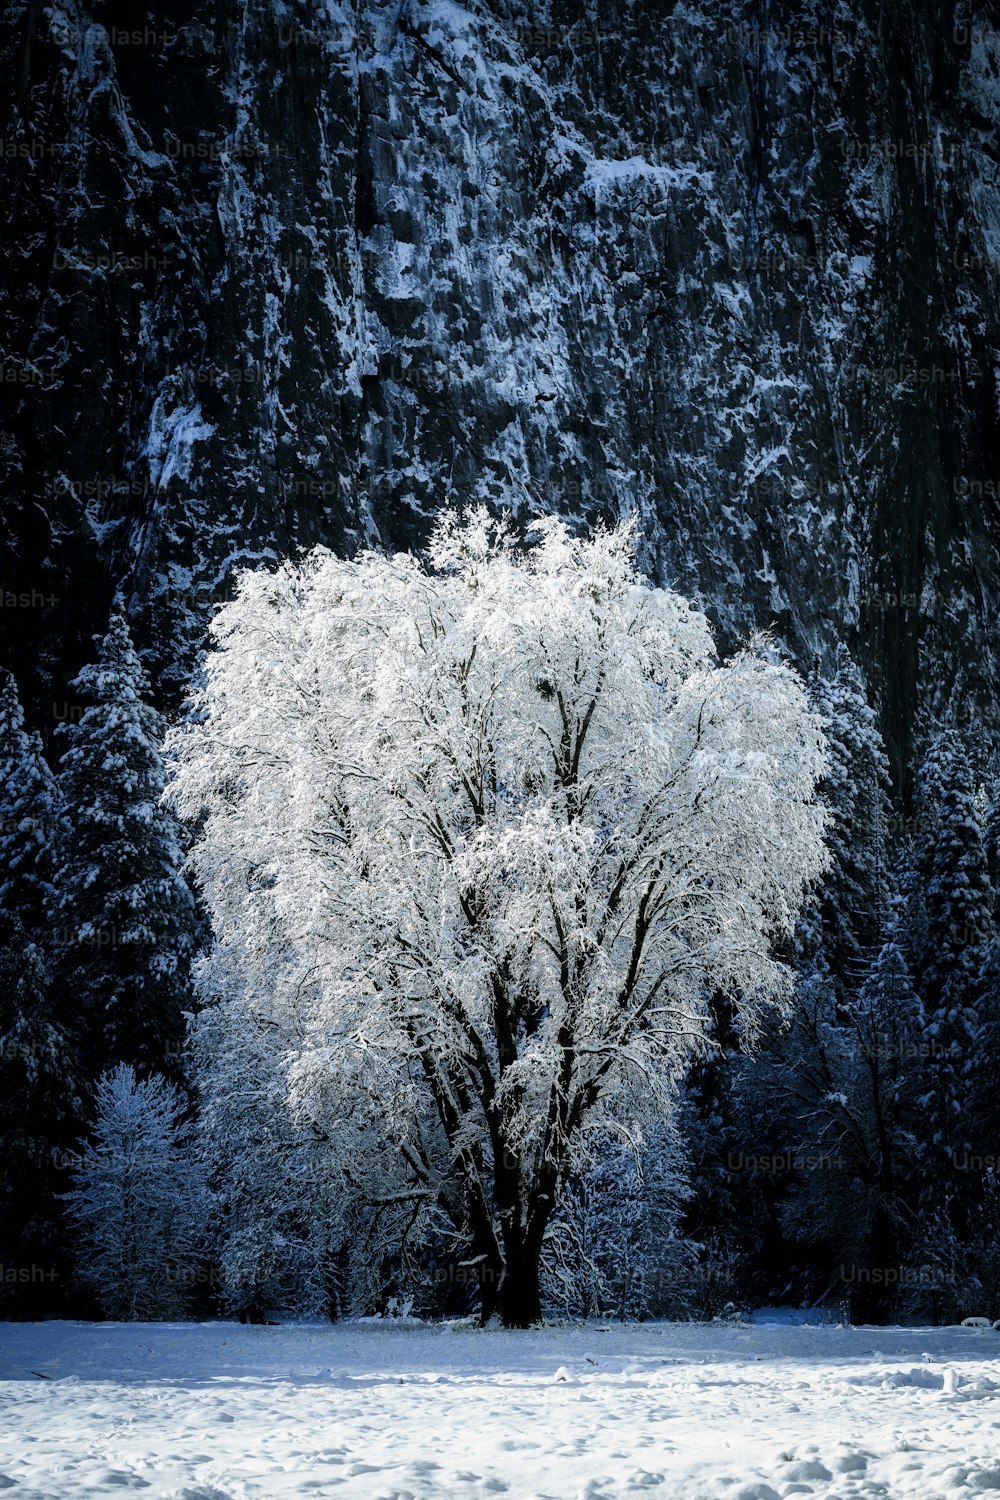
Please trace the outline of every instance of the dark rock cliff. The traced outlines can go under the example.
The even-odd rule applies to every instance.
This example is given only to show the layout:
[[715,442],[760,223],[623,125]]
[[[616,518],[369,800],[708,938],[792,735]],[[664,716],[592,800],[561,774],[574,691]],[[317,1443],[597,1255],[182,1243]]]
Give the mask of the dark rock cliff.
[[996,6],[905,0],[800,5],[572,0],[358,4],[191,0],[167,7],[7,0],[1,197],[9,226],[1,280],[4,652],[44,729],[66,708],[66,685],[120,590],[166,701],[177,698],[229,570],[323,542],[336,549],[420,539],[438,508],[473,500],[582,518],[638,511],[651,572],[702,600],[730,644],[752,625],[772,625],[804,666],[846,638],[884,700],[887,737],[898,770],[920,709],[941,710],[950,696],[994,724],[1000,598],[1000,136],[1000,17]]

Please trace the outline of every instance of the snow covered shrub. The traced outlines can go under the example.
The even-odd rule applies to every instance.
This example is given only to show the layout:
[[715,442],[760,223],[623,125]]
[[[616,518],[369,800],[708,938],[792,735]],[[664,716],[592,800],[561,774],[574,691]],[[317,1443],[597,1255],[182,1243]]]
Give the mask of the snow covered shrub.
[[[796,674],[761,641],[719,666],[707,620],[676,594],[652,586],[636,571],[631,525],[577,540],[555,519],[538,523],[535,545],[519,550],[506,526],[479,512],[439,525],[426,563],[408,554],[341,560],[320,549],[303,563],[242,577],[237,598],[217,612],[204,685],[188,723],[174,737],[174,801],[201,829],[192,860],[214,922],[217,945],[200,972],[203,992],[237,1055],[249,1040],[274,1054],[268,1069],[288,1121],[325,1146],[325,1173],[388,1228],[401,1267],[432,1234],[449,1233],[461,1263],[478,1267],[481,1312],[520,1327],[541,1318],[540,1261],[550,1223],[593,1138],[612,1119],[669,1119],[677,1080],[703,1032],[710,995],[732,994],[745,1035],[753,1037],[767,1008],[788,998],[789,976],[774,947],[790,933],[803,893],[824,862],[823,812],[812,794],[823,765],[822,735]],[[207,1103],[216,1089],[235,1103],[232,1064],[216,1049],[198,1074]]]
[[79,1278],[91,1291],[107,1316],[121,1321],[175,1316],[182,1313],[197,1279],[197,1253],[206,1207],[201,1170],[187,1142],[181,1122],[183,1103],[177,1090],[163,1078],[137,1079],[131,1067],[121,1065],[98,1080],[93,1138],[81,1147],[72,1190],[65,1197],[77,1240]]

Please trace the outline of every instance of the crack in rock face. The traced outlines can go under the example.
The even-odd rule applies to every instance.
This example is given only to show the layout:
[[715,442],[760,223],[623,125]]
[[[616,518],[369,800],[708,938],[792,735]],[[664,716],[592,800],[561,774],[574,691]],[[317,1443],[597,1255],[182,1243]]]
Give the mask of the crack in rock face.
[[7,86],[1,186],[10,232],[1,297],[5,590],[52,601],[19,611],[6,653],[35,705],[62,693],[119,591],[165,702],[177,701],[230,573],[312,547],[417,546],[441,508],[482,500],[526,520],[552,510],[580,522],[637,512],[647,572],[706,607],[728,648],[754,626],[770,627],[804,667],[846,639],[884,700],[886,740],[899,777],[919,711],[942,711],[950,695],[983,726],[996,722],[999,462],[997,378],[1000,191],[993,137],[1000,100],[1000,37],[983,5],[961,20],[939,0],[801,2],[792,20],[762,22],[733,0],[701,11],[668,3],[414,0],[412,4],[187,4],[147,8],[140,24],[124,4],[11,2],[0,67]]

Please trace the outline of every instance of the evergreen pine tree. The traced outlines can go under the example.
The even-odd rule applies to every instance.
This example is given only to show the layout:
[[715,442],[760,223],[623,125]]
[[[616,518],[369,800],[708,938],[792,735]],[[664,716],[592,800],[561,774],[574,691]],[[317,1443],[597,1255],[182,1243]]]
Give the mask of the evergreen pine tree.
[[53,777],[42,753],[41,742],[37,732],[28,733],[24,726],[24,716],[12,674],[0,672],[0,909],[19,918],[29,933],[38,933],[43,925],[45,899],[50,885],[52,844],[55,826]]
[[55,1014],[43,946],[46,902],[51,899],[51,870],[55,820],[54,783],[37,734],[27,732],[13,676],[0,672],[0,1135],[5,1143],[0,1166],[0,1261],[5,1269],[0,1298],[14,1311],[39,1313],[59,1305],[65,1272],[56,1195],[66,1182],[61,1167],[79,1127],[79,1084],[75,1038],[71,1021]]
[[[811,703],[825,725],[827,769],[818,790],[830,813],[826,839],[832,861],[800,916],[794,944],[797,973],[793,1011],[786,1023],[772,1022],[756,1058],[732,1054],[728,1064],[728,1150],[716,1163],[714,1193],[725,1180],[738,1224],[749,1223],[748,1205],[758,1205],[753,1259],[771,1278],[771,1296],[811,1300],[821,1294],[847,1299],[839,1277],[844,1263],[872,1264],[886,1238],[880,1178],[883,1168],[875,1122],[884,1107],[878,1077],[871,1077],[864,1061],[864,987],[893,916],[894,895],[889,848],[891,813],[889,764],[875,710],[869,704],[864,675],[844,645],[839,646],[832,675],[815,668],[807,680]],[[739,1168],[742,1162],[803,1164],[775,1172]],[[724,1244],[731,1254],[734,1236],[729,1230],[713,1237],[715,1255]],[[886,1308],[867,1307],[867,1317],[884,1317]]]
[[991,885],[994,891],[1000,890],[1000,786],[994,773],[991,779],[991,793],[988,800],[985,816],[985,829],[984,836],[988,871]]
[[876,715],[867,700],[863,675],[844,647],[839,648],[835,673],[829,678],[815,671],[808,680],[813,709],[823,717],[827,741],[827,770],[819,789],[831,815],[826,837],[832,860],[812,905],[804,914],[799,933],[800,952],[805,960],[821,947],[838,994],[855,986],[881,936],[887,917],[887,844],[890,822],[889,767]]
[[43,956],[16,916],[0,910],[0,1137],[5,1145],[0,1158],[0,1261],[5,1269],[0,1285],[0,1299],[35,1315],[59,1302],[65,1270],[58,1224],[58,1193],[65,1184],[65,1157],[76,1135],[80,1113],[73,1044],[51,1017]]
[[[907,1204],[915,1200],[921,1171],[922,1124],[920,1107],[915,1095],[924,1035],[924,1012],[901,948],[891,933],[871,965],[850,1008],[853,1040],[859,1072],[857,1095],[861,1103],[858,1137],[865,1142],[867,1161],[858,1163],[859,1174],[870,1188],[871,1209],[866,1248],[869,1265],[888,1268],[897,1265],[908,1246],[910,1230]],[[870,1305],[861,1320],[871,1320],[873,1313]],[[883,1298],[875,1298],[879,1313]]]
[[992,929],[993,890],[990,883],[985,835],[985,811],[968,758],[955,731],[946,728],[933,739],[924,756],[917,780],[918,834],[914,845],[908,923],[911,960],[926,1010],[926,1086],[924,1095],[930,1141],[947,1153],[968,1149],[977,1057],[983,1020],[979,1010],[981,973]]
[[1000,939],[994,937],[985,948],[977,985],[980,1037],[979,1049],[983,1064],[976,1072],[974,1119],[974,1146],[977,1154],[1000,1159],[1000,1091],[997,1087],[996,1076],[997,1063],[1000,1058]]
[[710,1005],[714,1046],[693,1061],[684,1080],[681,1125],[688,1164],[689,1197],[683,1220],[683,1232],[698,1250],[684,1286],[667,1299],[666,1316],[713,1316],[729,1303],[744,1305],[767,1293],[769,1250],[774,1237],[769,1219],[771,1206],[759,1180],[742,1168],[744,1150],[764,1121],[771,1121],[773,1098],[766,1099],[766,1109],[748,1099],[744,1087],[747,1074],[753,1075],[758,1062],[744,1055],[731,1001],[717,993]]
[[[772,1226],[763,1237],[767,1255],[756,1257],[773,1274],[775,1295],[813,1299],[835,1284],[841,1262],[870,1262],[876,1241],[886,1240],[877,1223],[886,1189],[882,1174],[891,1152],[879,1148],[879,1126],[886,1109],[878,1039],[873,1032],[874,996],[866,988],[879,970],[880,950],[893,920],[894,897],[888,851],[890,812],[888,764],[875,712],[868,703],[863,675],[843,647],[830,677],[815,670],[808,682],[812,704],[825,723],[827,769],[819,790],[831,815],[826,838],[832,861],[804,912],[795,936],[796,990],[791,1017],[770,1027],[757,1059],[733,1058],[728,1112],[732,1117],[726,1161],[743,1203],[756,1193]],[[732,1169],[732,1162],[800,1163],[777,1171]]]
[[96,663],[82,670],[74,683],[87,705],[79,722],[64,727],[70,746],[62,758],[57,784],[59,803],[70,819],[58,837],[50,910],[55,948],[56,980],[76,997],[85,1035],[85,1060],[92,1075],[115,1063],[126,1062],[147,1068],[177,1065],[190,989],[189,970],[196,928],[193,898],[183,876],[178,826],[163,802],[162,719],[146,701],[150,683],[135,653],[123,614],[115,612]]
[[[778,1213],[784,1233],[781,1263],[811,1267],[811,1276],[800,1292],[811,1299],[824,1293],[837,1302],[852,1290],[852,1316],[866,1322],[883,1322],[891,1313],[892,1292],[883,1272],[898,1265],[909,1240],[909,1206],[921,1178],[920,1111],[913,1085],[923,1038],[923,1013],[901,950],[890,932],[852,992],[838,998],[822,956],[800,974],[789,1032],[746,1069],[746,1101],[768,1123],[764,1140],[749,1133],[747,1149],[753,1156],[782,1160],[790,1169],[777,1174]],[[864,1268],[858,1279],[849,1268]]]

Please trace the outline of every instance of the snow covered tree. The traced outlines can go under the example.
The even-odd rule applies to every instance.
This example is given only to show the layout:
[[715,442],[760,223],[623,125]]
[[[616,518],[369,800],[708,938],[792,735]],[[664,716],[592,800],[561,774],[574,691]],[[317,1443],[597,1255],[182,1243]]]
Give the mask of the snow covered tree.
[[923,983],[929,1003],[936,1004],[958,983],[969,989],[984,945],[991,933],[993,902],[986,845],[987,808],[968,754],[955,730],[945,730],[933,738],[922,760],[917,781],[918,838],[917,843],[918,866],[925,879],[921,958],[924,962]]
[[995,769],[990,779],[990,793],[985,817],[984,832],[984,839],[988,870],[991,886],[995,892],[1000,890],[1000,786]]
[[[742,1160],[788,1163],[780,1173],[753,1172],[777,1232],[770,1253],[774,1269],[801,1267],[798,1295],[813,1297],[840,1289],[840,1264],[888,1265],[906,1249],[922,1154],[918,1081],[924,1069],[924,1014],[902,946],[902,904],[891,846],[887,762],[875,715],[868,703],[861,673],[842,648],[833,675],[812,674],[809,695],[825,726],[828,768],[818,790],[830,809],[830,866],[808,903],[796,933],[797,979],[790,1023],[775,1021],[756,1060],[733,1060],[731,1092]],[[868,1320],[883,1319],[891,1309],[881,1282],[866,1301],[858,1295],[855,1311]]]
[[977,1136],[975,1144],[982,1155],[997,1155],[991,1144],[1000,1140],[1000,1091],[996,1086],[996,1065],[1000,1057],[1000,939],[994,937],[985,948],[977,986],[979,1001],[978,1008],[981,1019],[980,1049],[985,1065],[978,1068],[976,1078],[974,1120]]
[[150,685],[132,645],[124,615],[115,612],[95,663],[82,671],[74,683],[87,705],[78,723],[63,726],[70,746],[61,759],[57,785],[59,804],[66,816],[57,844],[50,912],[57,983],[73,994],[81,1012],[87,1061],[92,1075],[117,1062],[160,1068],[170,1058],[176,1072],[190,990],[189,970],[196,928],[193,898],[182,873],[183,860],[175,818],[163,805],[162,719],[145,700]]
[[[862,1220],[862,1246],[868,1265],[894,1266],[907,1251],[911,1230],[907,1209],[921,1170],[921,1114],[914,1080],[919,1079],[924,1033],[924,1012],[902,950],[890,932],[848,1006],[843,1026],[849,1043],[839,1088],[844,1127],[840,1139],[848,1176],[858,1185],[853,1197],[855,1214]],[[860,1321],[879,1321],[888,1311],[879,1294],[865,1307],[853,1308]]]
[[909,944],[913,971],[919,975],[926,1016],[927,1061],[925,1102],[930,1140],[946,1153],[969,1148],[970,1104],[976,1090],[975,1074],[983,1019],[979,1012],[980,978],[992,932],[994,895],[990,884],[985,836],[985,806],[968,756],[954,730],[946,729],[933,738],[922,760],[917,780],[918,831],[909,886]]
[[22,1308],[44,1309],[56,1300],[61,1269],[57,1192],[64,1184],[60,1155],[71,1145],[80,1124],[77,1045],[70,998],[49,989],[45,943],[45,904],[51,897],[51,858],[55,830],[54,783],[37,734],[27,732],[13,676],[0,672],[0,1135],[4,1143],[0,1173],[0,1263],[30,1274],[2,1291],[15,1293]]
[[225,1024],[227,1014],[218,1006],[207,1006],[193,1021],[194,1084],[200,1101],[197,1123],[198,1147],[214,1198],[211,1248],[214,1284],[225,1311],[250,1321],[263,1321],[270,1312],[293,1311],[301,1316],[323,1317],[342,1310],[352,1288],[336,1285],[335,1260],[354,1226],[345,1224],[346,1199],[329,1170],[329,1152],[313,1130],[292,1116],[283,1059],[291,1039],[282,1035],[271,1011],[259,1007],[247,1012],[237,1032]]
[[53,777],[45,760],[38,734],[25,731],[24,716],[12,674],[3,671],[0,675],[0,908],[20,919],[29,933],[38,933],[43,925],[45,901],[51,874],[51,852],[55,825]]
[[537,545],[518,551],[504,526],[481,514],[439,526],[427,565],[408,555],[342,561],[322,551],[272,574],[244,574],[236,600],[219,611],[198,710],[176,740],[178,808],[204,824],[193,855],[219,940],[203,977],[236,1031],[262,1000],[283,1010],[294,1043],[287,1081],[294,1112],[320,1132],[347,1174],[388,1143],[398,1167],[384,1193],[443,1209],[481,1272],[482,1313],[520,1327],[540,1320],[539,1265],[547,1229],[588,1138],[624,1106],[633,1118],[670,1116],[676,1081],[703,1032],[708,998],[719,988],[737,997],[742,1025],[752,1037],[768,1005],[787,1000],[791,977],[773,949],[790,934],[804,890],[824,864],[824,813],[812,794],[823,765],[823,737],[795,672],[758,644],[718,666],[707,620],[675,594],[651,586],[635,571],[632,527],[574,540],[559,521],[539,522]]
[[17,917],[0,909],[0,1140],[0,1265],[32,1273],[12,1285],[5,1282],[0,1292],[27,1293],[36,1309],[55,1294],[60,1252],[57,1193],[64,1184],[63,1154],[73,1143],[80,1118],[79,1079],[74,1075],[74,1045],[52,1018],[43,956]]
[[[845,1290],[837,1272],[843,1265],[886,1266],[897,1264],[908,1234],[907,1205],[920,1169],[919,1113],[913,1080],[919,1075],[924,1015],[902,952],[890,934],[851,995],[841,998],[823,961],[812,965],[799,981],[789,1031],[765,1045],[759,1060],[751,1060],[745,1067],[746,1106],[762,1123],[748,1129],[744,1147],[748,1161],[785,1162],[777,1205],[788,1261],[805,1261],[822,1291],[829,1285]],[[853,1311],[867,1321],[883,1321],[889,1308],[880,1282],[864,1307],[860,1298]]]
[[100,1078],[96,1090],[96,1113],[92,1140],[82,1144],[72,1190],[66,1196],[68,1211],[76,1231],[78,1246],[77,1272],[82,1283],[91,1289],[106,1316],[119,1320],[167,1317],[182,1313],[192,1290],[200,1237],[204,1229],[206,1203],[200,1165],[184,1139],[182,1097],[162,1076],[138,1079],[130,1066],[120,1065]]
[[[768,1202],[759,1179],[742,1169],[742,1152],[755,1135],[762,1117],[773,1112],[773,1097],[757,1098],[750,1105],[742,1095],[741,1084],[745,1059],[733,1003],[717,994],[710,1004],[710,1045],[692,1059],[684,1081],[679,1123],[688,1163],[690,1190],[683,1223],[685,1235],[697,1246],[697,1259],[688,1276],[672,1293],[664,1316],[713,1317],[729,1303],[744,1304],[754,1296],[754,1283],[767,1275],[762,1248],[774,1235],[768,1219]],[[765,1051],[774,1026],[767,1026],[760,1042]]]
[[[809,896],[795,934],[796,994],[790,1018],[775,1015],[767,1029],[759,1058],[747,1061],[720,1008],[716,1053],[694,1064],[688,1086],[688,1117],[696,1191],[687,1225],[693,1237],[713,1244],[713,1256],[727,1264],[739,1262],[759,1280],[780,1275],[786,1296],[795,1265],[816,1267],[840,1232],[851,1193],[868,1194],[870,1166],[865,1147],[857,1161],[838,1144],[846,1131],[856,1141],[868,1142],[868,1129],[856,1132],[857,1119],[869,1119],[873,1087],[861,1060],[864,1047],[859,996],[891,922],[894,899],[888,841],[890,814],[888,765],[876,714],[868,702],[864,677],[844,647],[839,648],[832,673],[815,669],[808,679],[809,699],[826,732],[826,767],[817,792],[829,810],[830,866]],[[777,1173],[745,1169],[744,1162],[843,1162],[842,1168],[783,1169]],[[816,1287],[800,1284],[799,1295],[815,1294]],[[857,1223],[860,1214],[851,1211],[846,1222]]]
[[633,1139],[627,1123],[620,1122],[615,1132],[589,1144],[589,1162],[571,1178],[547,1229],[542,1260],[543,1307],[547,1313],[565,1317],[611,1316],[630,1321],[663,1315],[665,1309],[673,1311],[690,1272],[696,1249],[680,1232],[682,1205],[687,1194],[686,1159],[674,1120],[658,1122]]
[[839,648],[834,674],[829,677],[814,671],[808,682],[810,701],[822,719],[827,743],[827,765],[818,793],[831,811],[827,839],[831,857],[829,868],[803,916],[798,933],[799,951],[806,961],[820,949],[838,988],[852,989],[873,948],[878,946],[888,915],[887,904],[890,896],[888,841],[890,822],[889,767],[875,711],[869,706],[863,675],[844,647]]

